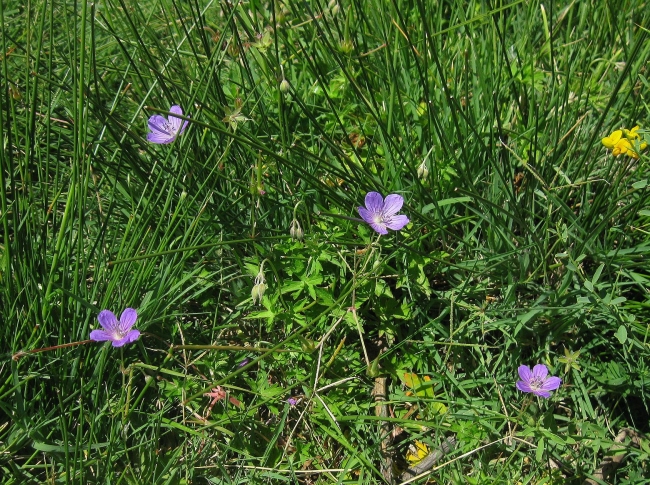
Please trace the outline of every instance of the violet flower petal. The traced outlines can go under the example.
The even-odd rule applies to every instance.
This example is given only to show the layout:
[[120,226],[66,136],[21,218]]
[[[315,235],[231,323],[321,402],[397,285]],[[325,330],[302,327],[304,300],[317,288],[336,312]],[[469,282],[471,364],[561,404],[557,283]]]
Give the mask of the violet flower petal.
[[392,217],[389,221],[386,222],[386,227],[392,230],[401,230],[404,226],[410,222],[407,216],[403,215],[397,215]]
[[386,225],[382,223],[374,223],[369,223],[369,225],[377,232],[382,235],[384,235],[388,234],[388,232],[386,228]]
[[369,192],[365,198],[365,205],[368,210],[373,213],[382,212],[384,204],[383,197],[377,192]]
[[102,310],[97,317],[100,324],[106,332],[110,334],[114,332],[118,327],[119,323],[115,315],[109,310]]
[[147,140],[153,143],[160,144],[167,144],[174,140],[174,137],[170,137],[170,136],[163,133],[157,132],[151,132],[147,134]]
[[529,366],[523,365],[522,365],[518,367],[518,373],[522,381],[529,382],[532,376],[532,374]]
[[547,377],[548,373],[548,368],[543,364],[538,364],[536,365],[535,365],[532,371],[532,377],[536,379],[538,379],[542,381]]
[[149,118],[148,125],[150,130],[159,132],[167,136],[171,136],[174,134],[169,132],[167,128],[168,122],[163,116],[157,114],[153,115]]
[[382,211],[385,218],[389,218],[397,214],[402,207],[404,201],[403,197],[397,194],[391,194],[386,197],[384,202]]
[[[182,124],[184,120],[181,119],[170,114],[169,117],[169,122],[172,127],[174,136],[180,134],[181,123]],[[170,113],[179,114],[177,115],[182,115],[183,113],[182,109],[177,105],[173,105],[170,109]]]
[[89,338],[94,341],[108,341],[112,340],[112,335],[103,330],[98,329],[96,330],[91,331],[90,336]]
[[562,382],[560,378],[555,376],[552,376],[547,379],[546,379],[542,385],[541,389],[546,390],[544,391],[549,391],[558,389]]
[[533,392],[531,388],[527,382],[525,381],[517,381],[516,384],[517,389],[521,390],[520,391],[528,393]]
[[358,207],[358,211],[360,215],[365,222],[369,224],[371,224],[375,221],[373,219],[373,215],[370,211],[363,207]]
[[137,311],[132,308],[126,308],[121,315],[120,320],[120,330],[124,333],[128,332],[137,320]]

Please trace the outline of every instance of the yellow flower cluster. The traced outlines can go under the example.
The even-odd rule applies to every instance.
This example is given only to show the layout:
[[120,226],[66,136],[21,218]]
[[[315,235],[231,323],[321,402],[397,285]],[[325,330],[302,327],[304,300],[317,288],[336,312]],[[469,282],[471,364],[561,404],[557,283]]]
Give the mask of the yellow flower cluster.
[[[639,127],[638,125],[630,130],[617,130],[607,137],[602,138],[602,142],[605,147],[612,150],[613,156],[618,156],[622,154],[626,154],[633,158],[638,159],[639,155],[636,150],[633,144],[633,140],[639,138]],[[642,150],[646,148],[648,144],[644,141],[640,141],[639,148]]]

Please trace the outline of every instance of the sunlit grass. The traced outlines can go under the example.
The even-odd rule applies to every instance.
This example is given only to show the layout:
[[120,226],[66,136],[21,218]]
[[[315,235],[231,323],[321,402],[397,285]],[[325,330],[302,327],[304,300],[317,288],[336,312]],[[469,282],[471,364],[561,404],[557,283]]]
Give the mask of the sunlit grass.
[[[648,257],[650,253],[647,149],[648,15],[641,1],[617,5],[583,2],[562,4],[407,1],[218,2],[191,0],[67,2],[39,1],[0,5],[2,74],[0,175],[2,352],[0,394],[0,475],[3,483],[382,483],[389,474],[399,484],[422,450],[443,452],[418,483],[581,483],[594,475],[622,429],[648,433]],[[102,309],[118,313],[129,306],[138,310],[139,340],[121,348],[95,342],[62,347],[88,339]],[[358,215],[369,191],[403,196],[407,227],[380,237]],[[547,401],[516,390],[517,367],[542,363],[563,382]],[[149,144],[147,119],[178,104],[191,121],[172,144]],[[611,482],[636,484],[648,479],[647,441],[627,433],[626,460]],[[637,125],[640,135],[616,158],[602,138]]]

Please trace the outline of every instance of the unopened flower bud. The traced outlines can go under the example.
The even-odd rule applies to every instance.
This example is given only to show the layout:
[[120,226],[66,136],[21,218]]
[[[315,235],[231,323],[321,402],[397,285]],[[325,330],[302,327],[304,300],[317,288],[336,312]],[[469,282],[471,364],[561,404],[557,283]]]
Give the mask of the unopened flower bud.
[[288,92],[290,88],[290,84],[289,83],[286,79],[282,79],[281,83],[280,84],[280,90],[283,94],[284,93]]
[[311,340],[301,336],[299,338],[301,349],[305,352],[309,353],[313,352],[316,348],[316,346],[315,342]]
[[255,278],[255,283],[256,285],[265,283],[265,278],[262,267],[260,267],[260,269],[258,273]]
[[253,289],[252,287],[251,295],[253,302],[253,304],[258,303],[262,303],[263,295],[267,287],[265,283],[265,279],[262,268],[261,268],[255,279]]
[[264,292],[265,292],[267,285],[263,283],[259,283],[261,284],[255,284],[252,289],[251,295],[253,302],[253,304],[262,302]]
[[419,166],[417,170],[417,174],[419,178],[423,180],[427,179],[429,172],[428,168],[426,164],[426,161],[423,161]]
[[339,47],[342,53],[346,54],[350,54],[354,49],[354,46],[351,41],[347,40],[345,40],[341,42]]
[[369,377],[374,378],[378,377],[381,373],[381,370],[379,364],[379,355],[371,364],[367,369],[366,372]]
[[292,239],[300,241],[302,240],[304,236],[304,232],[301,227],[297,219],[293,219],[290,229],[290,234]]

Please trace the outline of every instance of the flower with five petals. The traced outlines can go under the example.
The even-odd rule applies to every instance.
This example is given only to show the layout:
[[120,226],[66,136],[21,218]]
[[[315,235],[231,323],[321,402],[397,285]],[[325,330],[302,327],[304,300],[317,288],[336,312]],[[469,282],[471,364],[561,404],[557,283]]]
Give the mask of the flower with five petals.
[[160,144],[168,144],[174,141],[178,135],[183,133],[188,123],[186,119],[183,124],[183,119],[174,116],[172,114],[183,115],[183,110],[177,105],[173,105],[170,109],[170,116],[166,118],[158,114],[153,115],[149,118],[148,125],[150,131],[147,135],[147,140],[153,143]]
[[404,215],[396,215],[402,207],[404,201],[403,197],[397,194],[389,194],[384,201],[382,195],[376,192],[369,192],[365,198],[365,207],[358,207],[358,211],[363,220],[367,223],[378,233],[383,235],[388,234],[387,229],[396,230],[401,230],[409,221],[408,217]]
[[133,342],[138,339],[140,335],[140,331],[132,328],[137,318],[137,314],[136,309],[128,308],[123,311],[119,321],[118,321],[114,313],[109,310],[104,310],[99,313],[98,320],[103,329],[93,330],[90,334],[90,339],[96,341],[111,341],[114,347],[120,347],[126,344]]
[[516,382],[516,388],[522,392],[531,393],[544,398],[550,398],[550,391],[557,390],[561,383],[561,378],[553,376],[548,377],[548,368],[543,364],[538,364],[533,367],[532,372],[529,366],[523,365],[519,366],[518,373],[521,380]]

